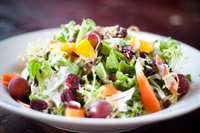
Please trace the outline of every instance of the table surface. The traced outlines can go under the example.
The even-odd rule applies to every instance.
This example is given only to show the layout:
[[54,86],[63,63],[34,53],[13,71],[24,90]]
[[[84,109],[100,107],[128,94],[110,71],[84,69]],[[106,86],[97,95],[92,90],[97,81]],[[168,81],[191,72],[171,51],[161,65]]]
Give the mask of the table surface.
[[[181,41],[200,50],[200,1],[196,0],[153,0],[149,1],[145,0],[136,1],[132,0],[84,0],[50,0],[46,1],[38,0],[0,0],[0,40],[19,34],[37,30],[57,27],[70,21],[73,20],[80,24],[83,18],[91,18],[99,25],[104,26],[119,25],[126,28],[132,25],[135,25],[139,27],[141,31],[149,32],[166,36],[170,36],[174,39]],[[179,117],[168,120],[150,124],[128,132],[133,132],[137,133],[144,132],[153,132],[155,133],[160,132],[181,133],[200,132],[200,108],[198,109]],[[37,121],[14,114],[4,109],[0,108],[0,133],[25,132],[45,132],[49,133],[56,132],[70,133],[69,131],[65,131],[58,129]]]

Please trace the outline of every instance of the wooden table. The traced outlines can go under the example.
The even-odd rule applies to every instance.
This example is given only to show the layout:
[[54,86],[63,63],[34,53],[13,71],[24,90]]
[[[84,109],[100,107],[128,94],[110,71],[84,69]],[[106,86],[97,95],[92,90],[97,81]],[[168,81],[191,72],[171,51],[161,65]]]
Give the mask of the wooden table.
[[[166,36],[170,36],[174,39],[176,39],[188,44],[200,50],[200,2],[197,0],[162,0],[153,0],[149,1],[141,0],[140,1],[128,0],[75,0],[71,1],[67,0],[16,0],[0,0],[0,40],[22,33],[43,29],[57,27],[74,19],[79,25],[83,18],[91,18],[99,25],[104,26],[119,25],[127,28],[132,25],[135,25],[139,27],[141,31],[149,32]],[[168,120],[150,124],[132,131],[127,131],[138,133],[148,132],[177,133],[177,132],[184,133],[195,133],[200,132],[200,108],[183,116],[182,116]],[[68,131],[63,131],[37,121],[20,116],[0,108],[0,133],[25,132],[43,132],[47,133],[58,132],[62,132],[71,133]]]

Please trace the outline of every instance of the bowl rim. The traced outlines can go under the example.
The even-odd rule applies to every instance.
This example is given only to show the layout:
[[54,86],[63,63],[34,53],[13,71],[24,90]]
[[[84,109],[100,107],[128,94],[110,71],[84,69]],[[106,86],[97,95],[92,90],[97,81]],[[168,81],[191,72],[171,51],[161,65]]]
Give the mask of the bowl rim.
[[[25,107],[18,107],[5,103],[0,100],[0,107],[4,108],[10,111],[18,114],[24,116],[33,118],[37,120],[37,118],[40,119],[51,121],[67,123],[81,124],[84,125],[100,125],[98,124],[105,125],[119,125],[124,124],[122,125],[129,124],[141,124],[165,120],[177,117],[183,115],[192,111],[200,107],[200,102],[199,102],[195,104],[191,104],[189,108],[179,109],[175,111],[169,112],[165,112],[164,110],[154,113],[138,117],[128,118],[118,118],[112,119],[86,118],[69,118],[61,116],[54,115],[43,113],[38,111],[32,110],[26,111],[28,110],[23,108]],[[54,32],[59,30],[62,28],[52,28],[48,29],[45,29],[24,33],[14,36],[5,39],[0,41],[0,47],[6,43],[15,39],[19,39],[24,37],[29,36],[36,34],[43,34],[49,32]],[[195,51],[199,52],[199,50],[180,41],[177,42],[179,42],[186,47],[190,48]],[[147,32],[141,31],[140,32],[140,33],[145,34],[149,34],[154,36],[158,36],[163,38],[167,38],[164,36],[155,34]],[[178,40],[172,39],[176,42]],[[128,31],[131,32],[133,31]],[[164,111],[164,116],[163,114]]]

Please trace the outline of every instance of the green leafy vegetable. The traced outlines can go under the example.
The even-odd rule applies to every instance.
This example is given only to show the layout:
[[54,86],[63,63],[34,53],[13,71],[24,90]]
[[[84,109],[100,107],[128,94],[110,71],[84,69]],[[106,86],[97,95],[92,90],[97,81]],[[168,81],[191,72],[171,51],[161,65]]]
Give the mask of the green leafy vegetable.
[[119,62],[117,58],[117,56],[114,51],[114,50],[113,48],[110,52],[109,58],[108,56],[106,62],[106,67],[110,69],[117,69],[119,64]]
[[104,82],[102,83],[108,83],[109,81],[109,76],[110,76],[106,69],[105,68],[102,62],[101,62],[96,66],[94,67],[95,71],[100,79]]
[[191,74],[187,74],[186,77],[190,80],[188,81],[192,82]]
[[62,32],[58,33],[55,35],[54,34],[54,39],[59,41],[62,42],[66,42],[69,38],[74,37],[76,37],[79,31],[80,30],[71,30],[71,27],[75,26],[76,22],[75,24],[75,21],[70,21],[68,24],[62,25],[61,24]]
[[125,74],[129,74],[127,75],[131,76],[135,75],[135,67],[127,64],[126,63],[125,61],[121,61],[119,64],[119,66],[118,70],[124,73]]
[[65,111],[64,103],[62,101],[59,106],[58,108],[57,106],[57,115],[62,115],[60,116],[64,115],[64,109]]
[[83,20],[82,24],[81,25],[80,30],[77,37],[76,41],[76,45],[77,44],[83,40],[85,34],[89,31],[94,30],[94,29],[96,25],[94,21],[90,19],[86,19],[88,20]]
[[36,77],[40,86],[43,86],[43,84],[46,78],[50,77],[53,70],[52,69],[48,62],[47,62],[43,60],[39,61],[38,58],[36,58],[34,59],[30,61],[29,60],[28,71],[30,76],[30,80],[33,82],[34,82],[34,78]]

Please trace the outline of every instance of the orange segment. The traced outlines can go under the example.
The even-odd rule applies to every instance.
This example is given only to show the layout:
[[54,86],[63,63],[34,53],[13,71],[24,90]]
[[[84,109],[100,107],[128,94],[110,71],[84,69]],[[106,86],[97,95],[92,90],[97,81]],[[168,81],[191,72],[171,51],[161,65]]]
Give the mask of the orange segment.
[[94,59],[95,53],[95,51],[90,42],[86,39],[82,40],[79,44],[76,45],[76,51],[75,51],[77,55],[78,53],[79,57],[81,55],[87,58]]
[[48,45],[50,50],[52,51],[57,45],[57,43],[53,43],[55,44],[50,44]]
[[74,43],[62,43],[62,45],[60,45],[60,50],[67,53],[68,55],[68,56],[72,54],[73,51],[74,53],[76,46],[76,44]]
[[[148,42],[143,40],[139,40],[140,44],[139,50],[142,51],[144,51],[148,54],[154,50],[154,46]],[[133,38],[129,41],[133,47],[134,45],[135,47],[135,38]]]

